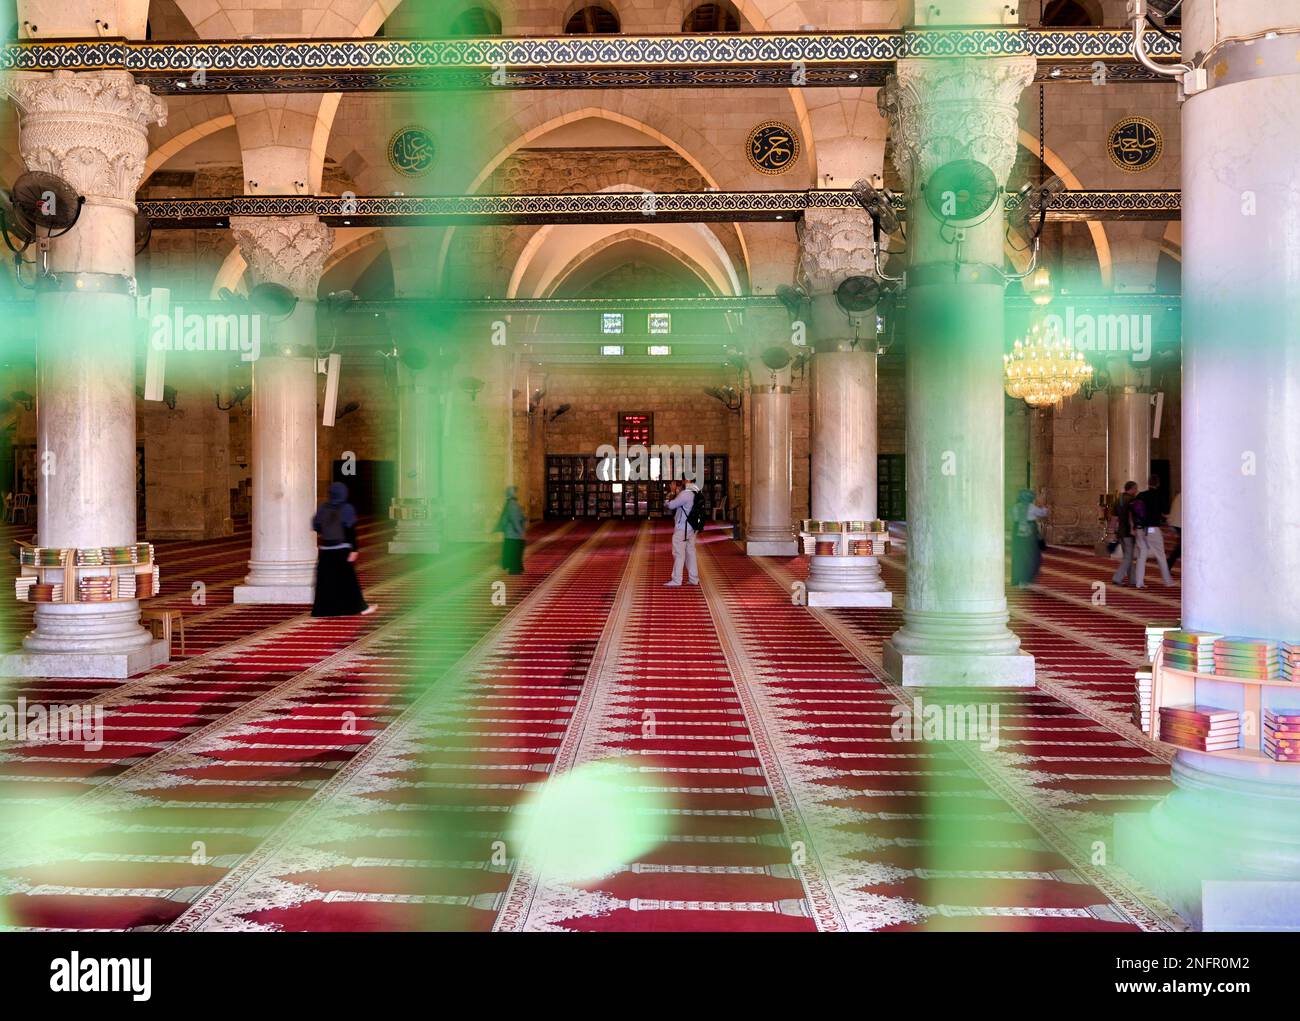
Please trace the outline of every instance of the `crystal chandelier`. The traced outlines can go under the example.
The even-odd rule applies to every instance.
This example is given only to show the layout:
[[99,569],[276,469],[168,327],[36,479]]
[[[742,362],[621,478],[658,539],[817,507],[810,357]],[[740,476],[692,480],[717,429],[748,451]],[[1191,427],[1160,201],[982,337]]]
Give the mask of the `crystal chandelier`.
[[1063,399],[1074,394],[1091,377],[1093,370],[1082,353],[1074,350],[1070,339],[1061,337],[1054,326],[1045,328],[1036,322],[1023,342],[1017,338],[1012,352],[1004,355],[1005,382],[1006,393],[1035,407],[1059,404]]

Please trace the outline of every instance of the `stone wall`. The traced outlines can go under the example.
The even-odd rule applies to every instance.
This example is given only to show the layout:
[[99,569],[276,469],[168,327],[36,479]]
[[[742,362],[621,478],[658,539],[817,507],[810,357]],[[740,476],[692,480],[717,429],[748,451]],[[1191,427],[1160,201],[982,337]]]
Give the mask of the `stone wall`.
[[218,409],[214,393],[225,389],[228,355],[201,353],[172,354],[168,360],[167,385],[175,389],[175,409],[162,402],[137,400],[137,445],[144,447],[145,499],[145,537],[149,539],[205,539],[231,534],[233,530],[228,481],[230,414]]

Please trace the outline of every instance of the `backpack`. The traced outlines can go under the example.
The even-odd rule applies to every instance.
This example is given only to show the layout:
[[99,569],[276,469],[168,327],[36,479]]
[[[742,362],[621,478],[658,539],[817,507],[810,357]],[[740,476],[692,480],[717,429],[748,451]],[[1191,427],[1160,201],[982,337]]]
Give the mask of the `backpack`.
[[321,544],[338,545],[346,542],[346,536],[342,519],[342,507],[328,504],[321,508],[318,517],[318,528]]
[[706,513],[701,493],[695,492],[695,498],[686,518],[686,525],[694,532],[699,533],[703,531],[706,521]]

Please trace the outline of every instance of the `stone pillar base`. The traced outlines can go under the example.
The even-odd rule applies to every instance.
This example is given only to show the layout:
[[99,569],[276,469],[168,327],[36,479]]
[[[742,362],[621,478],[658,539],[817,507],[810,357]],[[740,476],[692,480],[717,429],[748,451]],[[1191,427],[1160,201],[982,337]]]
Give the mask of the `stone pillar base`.
[[314,600],[314,585],[241,585],[234,588],[233,599],[234,604],[312,604]]
[[1153,830],[1149,813],[1122,813],[1114,817],[1114,838],[1117,863],[1146,889],[1161,899],[1200,931],[1300,931],[1300,881],[1199,878],[1204,863],[1198,855],[1190,855],[1182,848],[1170,848]]
[[1194,925],[1207,931],[1300,930],[1300,784],[1295,783],[1292,764],[1247,756],[1197,752],[1183,749],[1176,755],[1170,772],[1176,789],[1149,812],[1120,814],[1114,818],[1115,862]]
[[893,603],[892,593],[886,590],[876,591],[822,591],[809,589],[806,594],[808,606],[828,608],[843,607],[892,607]]
[[901,653],[890,639],[883,643],[883,666],[890,679],[905,687],[963,688],[968,687],[1036,687],[1034,657],[1024,653],[1004,655]]
[[393,541],[388,544],[387,549],[390,554],[401,555],[432,555],[440,552],[440,544],[435,540],[426,540],[422,541]]
[[0,675],[12,677],[50,677],[123,679],[144,673],[169,661],[168,643],[164,640],[156,640],[141,648],[123,652],[91,652],[69,653],[20,651],[0,656]]
[[748,540],[746,544],[746,555],[751,556],[779,556],[792,557],[799,554],[799,544],[793,540],[786,541],[756,540]]

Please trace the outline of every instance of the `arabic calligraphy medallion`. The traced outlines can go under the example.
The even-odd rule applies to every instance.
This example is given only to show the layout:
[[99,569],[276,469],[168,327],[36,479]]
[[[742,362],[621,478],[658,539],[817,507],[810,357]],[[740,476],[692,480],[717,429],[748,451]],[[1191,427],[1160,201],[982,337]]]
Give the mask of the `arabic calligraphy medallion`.
[[794,130],[787,125],[777,121],[769,121],[756,126],[749,135],[747,142],[747,155],[752,166],[761,173],[768,175],[778,175],[787,172],[797,161],[800,151],[800,141]]
[[1163,138],[1158,126],[1146,118],[1134,116],[1119,121],[1110,131],[1107,142],[1107,149],[1113,164],[1127,172],[1139,172],[1147,170],[1159,160],[1163,149]]
[[391,138],[388,147],[388,157],[391,167],[400,174],[409,177],[419,177],[427,173],[434,163],[437,153],[436,146],[432,137],[428,132],[417,126],[411,125],[399,129]]

